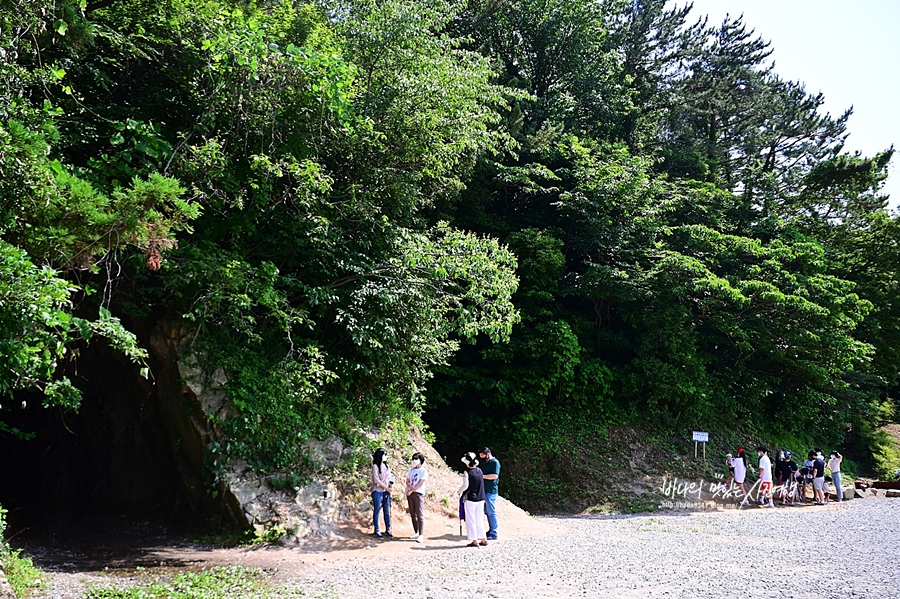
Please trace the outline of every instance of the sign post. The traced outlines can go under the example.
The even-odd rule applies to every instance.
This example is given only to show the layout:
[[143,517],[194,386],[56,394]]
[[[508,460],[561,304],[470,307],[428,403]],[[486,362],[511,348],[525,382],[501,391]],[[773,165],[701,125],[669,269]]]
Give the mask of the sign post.
[[709,440],[709,432],[693,431],[693,436],[692,436],[695,446],[695,460],[697,457],[698,442],[703,444],[703,457],[704,461],[706,460],[705,449],[707,444]]

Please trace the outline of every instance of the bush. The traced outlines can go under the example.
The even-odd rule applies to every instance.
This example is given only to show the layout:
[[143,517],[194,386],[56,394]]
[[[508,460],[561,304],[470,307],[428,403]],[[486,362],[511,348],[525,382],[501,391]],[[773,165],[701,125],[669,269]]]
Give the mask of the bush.
[[237,566],[228,566],[197,572],[184,572],[167,581],[143,581],[125,588],[100,587],[88,590],[84,595],[85,599],[230,599],[282,597],[290,596],[290,591],[280,590],[276,593],[269,587],[262,570],[242,568]]
[[6,510],[0,507],[0,559],[7,578],[16,596],[20,599],[24,599],[30,596],[33,590],[44,587],[46,583],[44,572],[34,566],[30,558],[21,556],[21,550],[12,550],[3,539],[6,526],[5,518]]

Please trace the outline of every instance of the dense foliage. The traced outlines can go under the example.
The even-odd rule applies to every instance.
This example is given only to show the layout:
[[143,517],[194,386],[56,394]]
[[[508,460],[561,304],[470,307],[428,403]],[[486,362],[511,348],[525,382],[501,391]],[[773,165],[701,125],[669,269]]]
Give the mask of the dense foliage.
[[182,319],[198,354],[229,372],[227,390],[238,412],[224,423],[229,441],[211,450],[264,468],[284,467],[298,460],[296,440],[416,419],[424,410],[439,438],[556,453],[562,439],[577,439],[610,424],[648,421],[664,427],[739,427],[839,442],[849,427],[889,416],[900,362],[900,222],[879,192],[893,150],[871,157],[843,153],[847,116],[823,114],[823,98],[773,73],[768,45],[738,18],[714,26],[662,1],[480,0],[257,0],[0,0],[0,331],[0,406],[9,410],[13,391],[40,386],[50,405],[77,408],[78,390],[61,375],[82,342],[99,333],[141,363],[145,354],[118,319]]
[[471,445],[487,438],[517,454],[530,447],[551,455],[611,424],[636,422],[665,429],[737,429],[749,434],[820,444],[840,443],[852,422],[863,428],[891,403],[887,393],[897,385],[897,281],[898,217],[886,212],[887,198],[878,194],[893,150],[869,158],[841,153],[849,111],[836,119],[820,110],[824,98],[807,94],[801,83],[782,81],[766,62],[772,49],[738,18],[714,26],[689,20],[689,8],[666,9],[662,1],[573,5],[567,2],[473,3],[460,13],[459,29],[499,61],[498,79],[532,94],[516,103],[510,128],[519,150],[482,164],[449,220],[507,241],[519,258],[521,283],[514,300],[524,319],[505,348],[483,343],[468,348],[433,383],[434,417],[445,438],[461,438]]

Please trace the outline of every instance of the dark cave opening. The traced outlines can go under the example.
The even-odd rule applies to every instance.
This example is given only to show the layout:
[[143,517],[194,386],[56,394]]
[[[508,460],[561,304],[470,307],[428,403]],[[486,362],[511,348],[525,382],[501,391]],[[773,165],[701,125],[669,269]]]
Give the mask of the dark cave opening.
[[8,423],[34,435],[32,440],[20,440],[0,433],[0,503],[8,512],[8,536],[61,521],[76,523],[81,520],[103,516],[127,517],[169,522],[207,514],[207,506],[196,499],[206,494],[201,481],[190,475],[202,458],[187,453],[202,454],[191,439],[180,439],[181,428],[171,426],[173,406],[155,380],[146,380],[139,375],[139,367],[103,343],[95,342],[82,349],[76,367],[70,368],[70,378],[83,395],[81,407],[77,413],[42,407],[43,396],[38,392],[17,394],[13,409],[4,414]]

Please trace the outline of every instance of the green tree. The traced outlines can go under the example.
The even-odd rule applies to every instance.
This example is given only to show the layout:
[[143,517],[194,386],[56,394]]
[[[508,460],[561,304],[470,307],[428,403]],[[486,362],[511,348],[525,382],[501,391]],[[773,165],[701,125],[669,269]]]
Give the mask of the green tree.
[[[198,215],[198,206],[181,198],[183,191],[174,180],[155,174],[132,180],[128,188],[117,187],[105,193],[88,180],[75,174],[77,169],[60,161],[56,145],[60,140],[58,125],[65,115],[46,97],[40,105],[32,99],[38,89],[59,88],[60,94],[72,91],[59,83],[67,74],[56,62],[36,60],[43,44],[80,43],[82,31],[69,25],[79,6],[70,4],[6,2],[0,27],[0,73],[5,84],[0,89],[0,232],[0,254],[0,324],[4,339],[0,347],[4,365],[0,375],[2,409],[8,409],[14,391],[37,388],[43,390],[46,404],[74,410],[80,403],[80,392],[61,374],[64,364],[72,359],[75,344],[99,336],[140,364],[147,354],[104,305],[93,307],[96,321],[77,317],[73,296],[91,293],[83,279],[66,277],[77,270],[89,272],[129,245],[145,254],[148,267],[157,267],[161,252],[174,245],[174,232],[190,230],[190,220]],[[3,424],[5,430],[20,435],[26,434]],[[78,311],[83,315],[92,311],[85,305]]]
[[[159,271],[134,277],[139,283],[113,297],[113,306],[139,317],[160,312],[194,321],[195,347],[214,365],[229,369],[228,391],[240,413],[225,423],[231,439],[213,452],[245,458],[258,467],[284,466],[296,458],[296,437],[353,432],[354,426],[416,417],[431,369],[451,356],[461,340],[480,334],[502,341],[519,316],[509,300],[516,287],[513,256],[494,239],[469,234],[425,214],[435,202],[451,199],[478,158],[504,150],[511,138],[497,128],[507,95],[494,82],[490,62],[444,32],[455,11],[450,4],[336,2],[317,6],[286,1],[264,5],[186,0],[162,5],[138,0],[98,3],[70,18],[86,32],[82,45],[43,47],[45,54],[65,65],[67,89],[52,93],[68,118],[60,130],[61,153],[97,197],[129,198],[122,181],[158,182],[155,210],[179,237],[158,260]],[[121,214],[128,208],[110,201],[108,213]],[[202,215],[184,210],[202,205]]]

